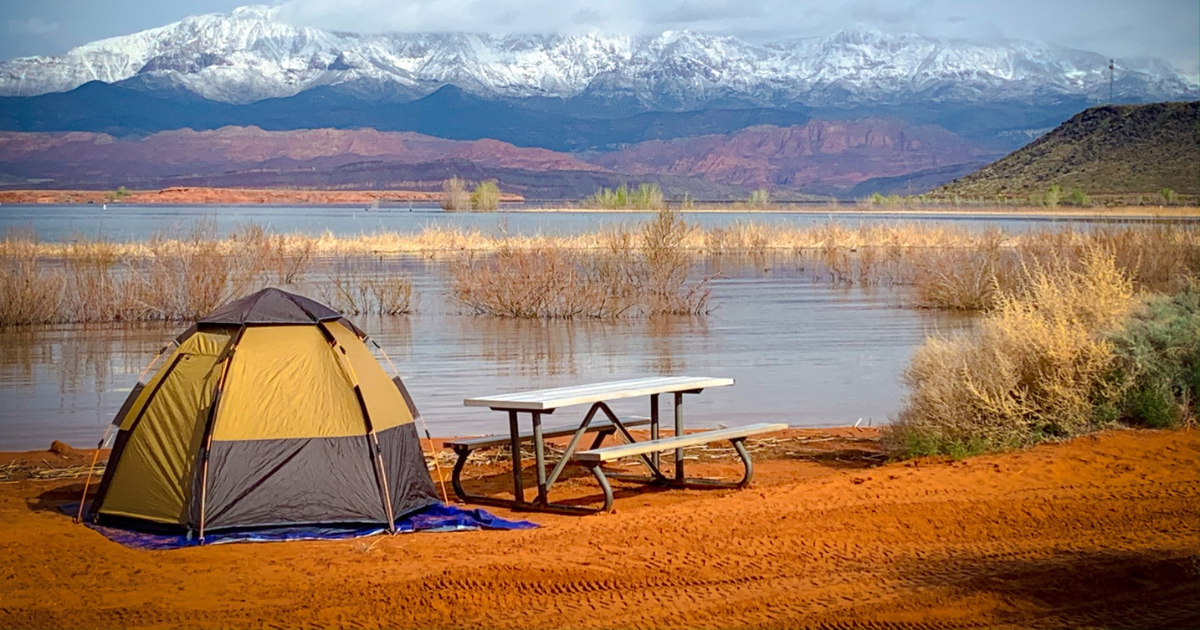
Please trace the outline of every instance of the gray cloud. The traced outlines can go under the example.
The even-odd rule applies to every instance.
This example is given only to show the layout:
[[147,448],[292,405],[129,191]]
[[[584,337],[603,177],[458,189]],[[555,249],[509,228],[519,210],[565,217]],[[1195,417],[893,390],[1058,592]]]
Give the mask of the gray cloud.
[[[267,0],[278,3],[282,20],[327,29],[367,32],[471,31],[498,34],[605,32],[648,35],[685,28],[741,37],[753,42],[821,36],[846,28],[872,28],[891,33],[907,32],[942,38],[983,40],[1016,39],[1043,41],[1119,57],[1162,57],[1193,75],[1200,73],[1200,4],[1193,0],[943,0],[857,0],[846,4],[819,0]],[[248,0],[186,0],[170,3],[153,0],[4,0],[0,14],[9,24],[10,37],[0,38],[0,57],[60,53],[70,46],[166,24],[192,14],[230,10]]]

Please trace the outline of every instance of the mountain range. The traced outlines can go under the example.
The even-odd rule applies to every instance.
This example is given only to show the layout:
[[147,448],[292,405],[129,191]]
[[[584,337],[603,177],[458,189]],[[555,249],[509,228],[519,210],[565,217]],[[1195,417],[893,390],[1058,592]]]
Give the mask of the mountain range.
[[[0,63],[0,124],[6,155],[0,155],[0,180],[15,185],[60,187],[140,184],[298,186],[430,185],[443,175],[500,179],[501,186],[532,197],[572,196],[588,187],[647,180],[698,198],[734,198],[760,186],[784,196],[918,192],[947,182],[1034,139],[1110,93],[1107,57],[1033,41],[986,44],[866,31],[844,31],[820,38],[753,44],[731,37],[679,30],[652,37],[590,35],[368,34],[337,32],[283,23],[276,8],[250,5],[225,14],[198,15],[158,28],[86,44],[59,56],[18,58]],[[1119,59],[1111,86],[1114,100],[1132,102],[1198,98],[1196,81],[1160,59]],[[232,141],[258,144],[261,154],[225,153],[217,145]],[[336,138],[340,154],[310,155],[315,138]]]
[[[966,100],[986,101],[1072,97],[1104,98],[1109,90],[1108,59],[1102,55],[1040,43],[1010,42],[998,45],[943,41],[914,35],[889,35],[874,31],[843,31],[827,37],[753,45],[736,38],[683,30],[650,37],[575,35],[493,37],[476,34],[361,34],[334,32],[278,22],[276,8],[250,5],[225,14],[197,15],[159,28],[90,43],[56,57],[19,58],[0,64],[0,96],[28,96],[69,90],[93,80],[112,83],[138,77],[159,77],[208,99],[235,104],[291,96],[319,86],[343,85],[369,97],[412,100],[449,83],[487,97],[568,99],[578,97],[632,102],[646,109],[693,109],[730,103],[772,106],[798,102],[813,106]],[[1150,59],[1121,59],[1115,88],[1120,99],[1166,100],[1196,95],[1196,84],[1166,62]]]
[[940,128],[916,126],[890,119],[870,119],[852,122],[819,120],[788,127],[758,126],[731,133],[676,140],[643,142],[618,152],[571,154],[517,146],[495,140],[449,140],[408,132],[383,132],[370,129],[267,131],[254,127],[226,127],[211,131],[175,130],[137,138],[87,132],[25,133],[0,132],[0,171],[11,180],[41,180],[55,188],[112,189],[119,187],[146,189],[180,186],[439,190],[443,180],[454,175],[475,181],[498,179],[505,190],[533,199],[581,198],[598,188],[643,181],[657,183],[674,199],[686,193],[703,200],[744,199],[746,189],[771,188],[778,199],[804,199],[803,191],[829,195],[874,177],[891,177],[950,166],[942,182],[997,157]]

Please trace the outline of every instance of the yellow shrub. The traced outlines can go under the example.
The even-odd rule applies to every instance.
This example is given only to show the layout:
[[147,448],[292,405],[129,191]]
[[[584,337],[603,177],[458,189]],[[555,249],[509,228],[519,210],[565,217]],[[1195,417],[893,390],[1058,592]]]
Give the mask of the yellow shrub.
[[884,442],[893,454],[917,455],[938,453],[963,454],[967,452],[1024,445],[1049,437],[1073,435],[1096,427],[1095,402],[1112,397],[1105,376],[1113,360],[1113,350],[1103,333],[1119,325],[1132,309],[1132,282],[1117,266],[1113,255],[1095,248],[1083,253],[1078,271],[1065,264],[1029,268],[1021,296],[1000,294],[995,310],[984,317],[974,332],[950,338],[933,338],[917,351],[903,378],[911,392],[895,423],[885,430]]

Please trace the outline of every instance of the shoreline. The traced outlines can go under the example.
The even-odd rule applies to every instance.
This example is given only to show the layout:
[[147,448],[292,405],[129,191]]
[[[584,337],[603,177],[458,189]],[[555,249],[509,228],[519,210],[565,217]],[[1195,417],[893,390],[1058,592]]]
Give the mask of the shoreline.
[[[219,188],[199,187],[174,187],[158,190],[131,190],[119,196],[112,190],[0,190],[0,203],[11,205],[167,205],[180,206],[271,205],[340,205],[347,206],[391,202],[409,202],[438,203],[442,198],[442,192],[391,190],[332,190]],[[503,203],[524,202],[523,196],[504,192],[499,200]]]
[[[363,539],[217,545],[169,551],[131,551],[72,521],[57,506],[79,499],[83,478],[0,482],[0,553],[4,553],[5,600],[0,609],[0,627],[410,627],[414,628],[805,627],[1194,627],[1200,620],[1200,574],[1200,437],[1195,430],[1114,430],[1020,451],[955,460],[945,458],[879,463],[870,430],[839,428],[784,432],[755,442],[755,482],[744,490],[658,489],[616,484],[617,498],[611,513],[580,517],[488,509],[500,517],[533,520],[538,529],[378,536]],[[464,474],[466,485],[487,494],[502,494],[511,484],[506,465],[484,459]],[[568,471],[554,490],[570,500],[598,494],[590,475]],[[729,477],[737,464],[702,460],[690,465],[694,474]],[[53,454],[37,450],[27,455],[49,460]],[[91,456],[72,448],[66,459]]]
[[[61,205],[166,206],[320,206],[334,207],[397,203],[439,203],[443,193],[435,191],[375,190],[240,189],[231,188],[178,187],[158,190],[135,190],[116,198],[113,190],[0,190],[0,205],[19,206]],[[1200,206],[1129,206],[1059,207],[1051,209],[1033,206],[971,205],[953,205],[945,204],[886,206],[863,206],[850,203],[780,203],[767,207],[748,207],[737,202],[726,204],[673,209],[683,214],[722,213],[775,215],[782,214],[810,215],[911,216],[949,215],[985,218],[1060,219],[1103,219],[1108,218],[1157,219],[1200,218]],[[608,209],[564,206],[500,208],[497,213],[533,213],[646,214],[655,210],[628,208]],[[503,193],[499,202],[513,204],[526,203],[523,196],[513,193]],[[446,214],[474,214],[468,211]]]

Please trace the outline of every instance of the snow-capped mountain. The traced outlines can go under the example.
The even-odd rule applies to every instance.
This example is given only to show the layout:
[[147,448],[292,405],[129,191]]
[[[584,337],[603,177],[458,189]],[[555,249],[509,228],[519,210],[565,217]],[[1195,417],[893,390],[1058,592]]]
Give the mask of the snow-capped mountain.
[[[1108,59],[1102,55],[1039,43],[1013,42],[998,46],[936,40],[920,36],[846,31],[827,37],[756,46],[738,39],[688,31],[668,32],[656,37],[590,35],[497,37],[471,34],[355,34],[295,26],[278,21],[275,8],[250,5],[226,14],[199,15],[140,33],[93,42],[56,57],[26,57],[0,63],[0,96],[27,96],[70,90],[89,81],[117,82],[137,77],[178,85],[211,100],[240,103],[294,95],[317,86],[340,85],[359,92],[419,97],[449,83],[487,97],[629,97],[651,109],[686,109],[729,100],[764,105],[798,102],[814,106],[854,104],[1059,98],[1063,97],[1108,98]],[[1122,100],[1162,100],[1197,97],[1197,83],[1163,60],[1117,60],[1116,97]]]

